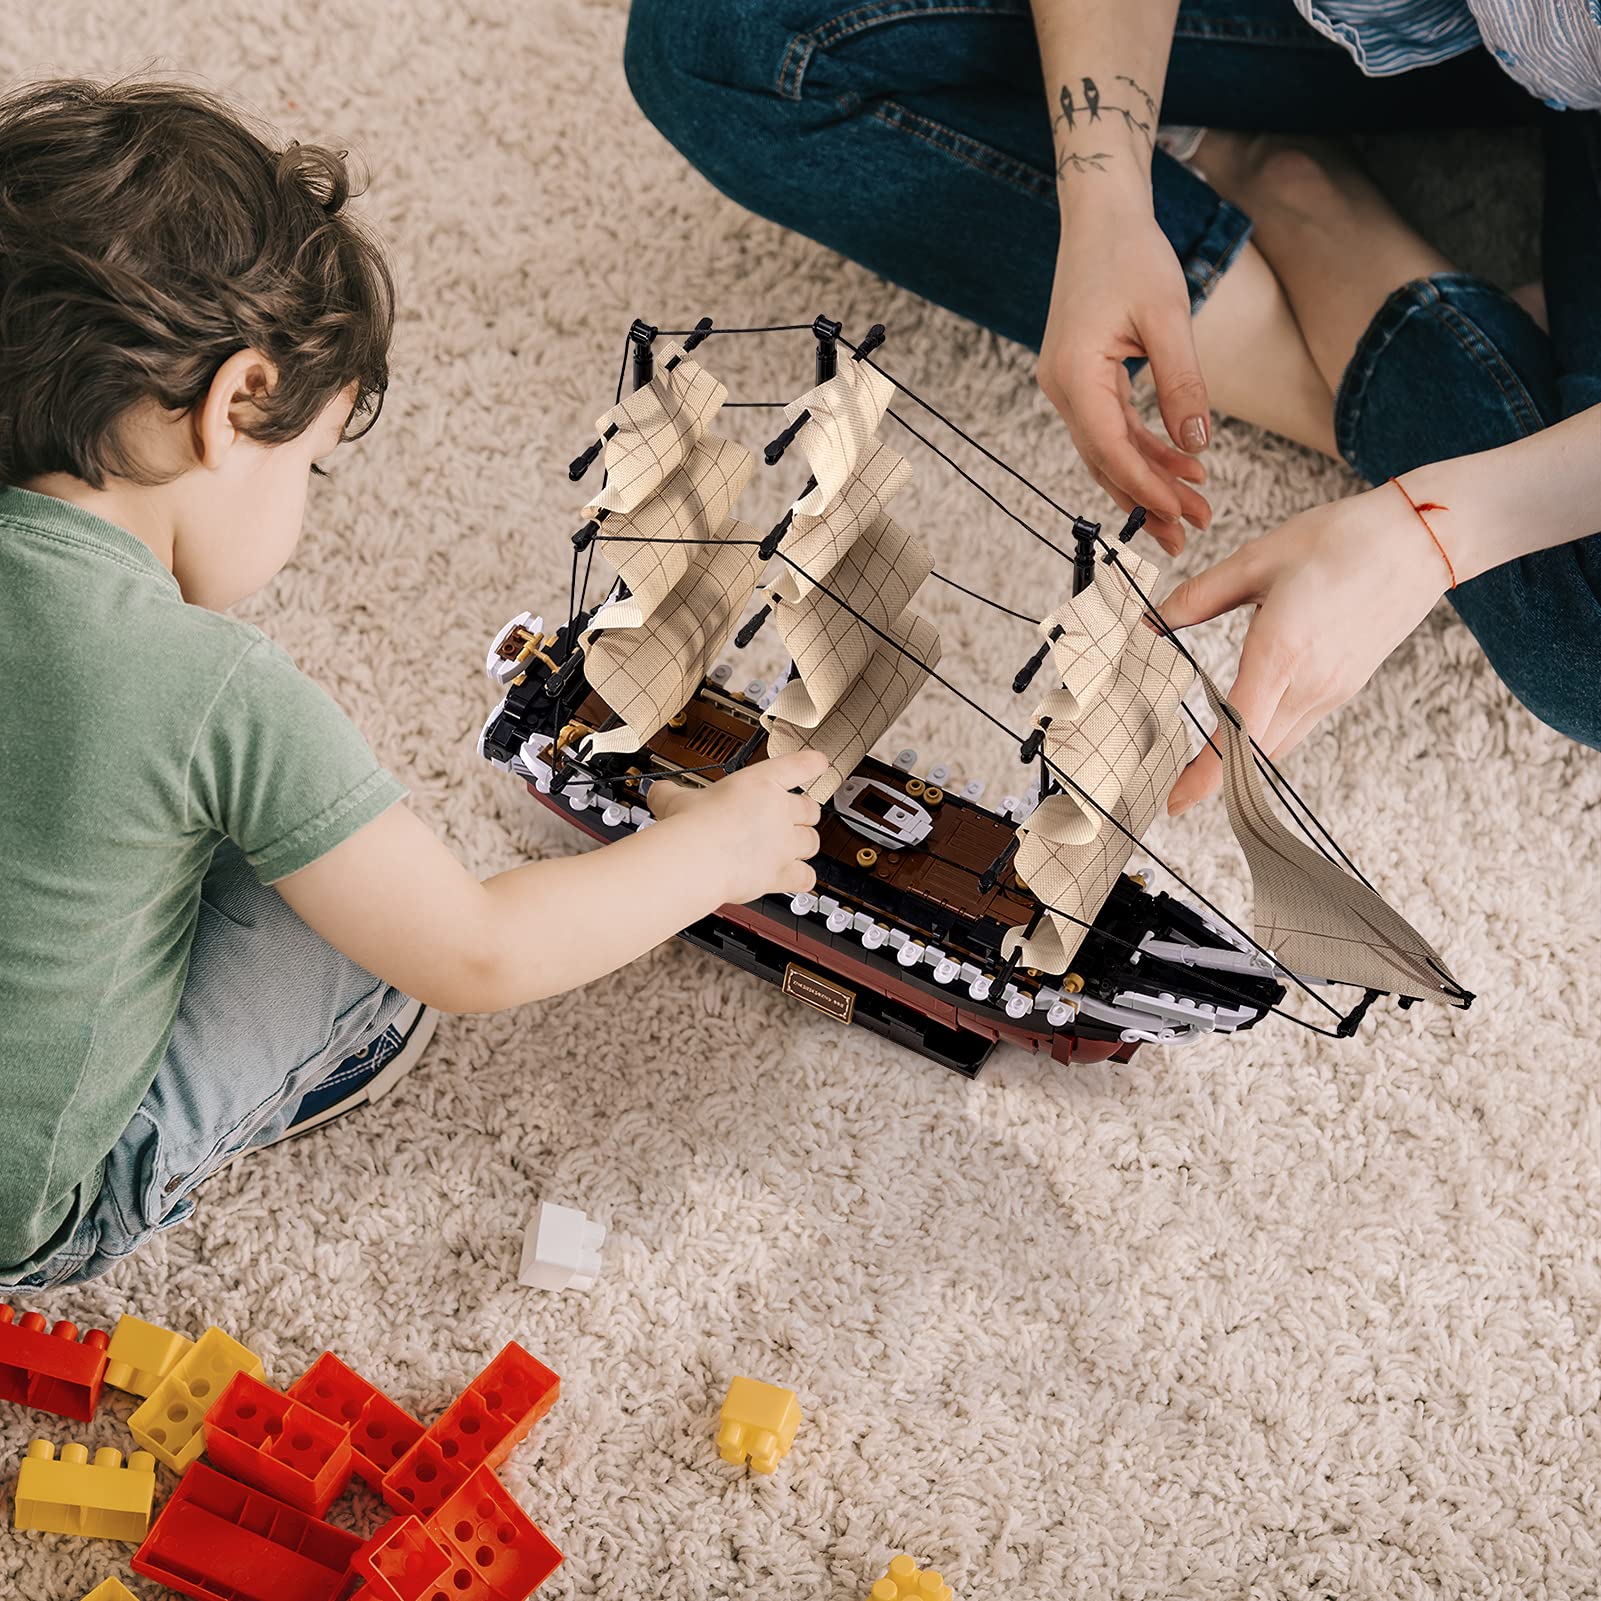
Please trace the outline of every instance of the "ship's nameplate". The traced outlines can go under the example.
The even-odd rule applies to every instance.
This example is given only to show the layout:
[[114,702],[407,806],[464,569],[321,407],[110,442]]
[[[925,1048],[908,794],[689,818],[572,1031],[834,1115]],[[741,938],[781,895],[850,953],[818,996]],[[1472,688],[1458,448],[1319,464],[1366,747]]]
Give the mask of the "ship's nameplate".
[[850,1024],[853,1018],[856,994],[851,990],[794,963],[790,963],[786,967],[781,988],[784,992],[843,1024]]

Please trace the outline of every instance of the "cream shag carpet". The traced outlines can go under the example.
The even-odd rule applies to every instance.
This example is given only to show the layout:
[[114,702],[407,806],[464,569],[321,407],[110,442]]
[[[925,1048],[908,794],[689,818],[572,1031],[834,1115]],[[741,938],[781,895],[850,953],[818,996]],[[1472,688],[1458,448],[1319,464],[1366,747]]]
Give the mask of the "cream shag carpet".
[[[1389,1009],[1341,1046],[1276,1023],[1238,1040],[1071,1072],[1006,1053],[975,1083],[822,1020],[691,949],[666,946],[616,981],[502,1017],[445,1020],[425,1066],[382,1108],[238,1167],[206,1191],[196,1222],[104,1282],[51,1300],[49,1312],[106,1325],[123,1309],[191,1332],[215,1321],[249,1341],[283,1383],[329,1346],[428,1418],[510,1337],[561,1372],[562,1401],[504,1470],[516,1493],[569,1558],[544,1593],[554,1596],[859,1598],[899,1549],[943,1570],[961,1597],[1593,1596],[1601,1585],[1601,1203],[1597,1080],[1601,763],[1540,727],[1512,702],[1444,607],[1292,764],[1295,781],[1482,999],[1468,1017]],[[887,362],[1072,504],[1104,512],[1031,378],[1032,359],[731,205],[688,169],[635,111],[621,74],[622,0],[59,2],[11,9],[0,44],[4,74],[170,67],[198,74],[292,132],[356,147],[375,170],[368,207],[395,249],[403,297],[392,394],[377,432],[332,464],[299,559],[249,612],[337,693],[463,855],[482,871],[573,848],[573,837],[472,753],[490,698],[480,672],[485,636],[517,609],[562,606],[578,497],[563,470],[608,402],[628,322],[886,321]],[[1254,430],[1225,425],[1212,456],[1218,523],[1194,550],[1206,557],[1349,484],[1342,473]],[[1054,575],[937,462],[903,504],[949,571],[1025,606]],[[794,1386],[806,1417],[790,1459],[766,1481],[723,1467],[712,1446],[717,1406],[735,1372]],[[603,1278],[587,1298],[516,1287],[519,1232],[540,1196],[582,1207],[611,1227]],[[64,1601],[127,1563],[124,1548],[5,1532],[0,1539],[5,1594]],[[998,702],[1029,638],[946,591],[930,596],[959,682],[988,681]],[[937,692],[910,717],[906,742],[1005,788],[1009,753]],[[808,339],[708,346],[737,398],[777,399],[808,384]],[[1237,910],[1244,872],[1212,807],[1156,842]],[[1484,260],[1529,216],[1462,206],[1455,184],[1440,220]],[[3,1461],[71,1426],[3,1408]],[[123,1443],[121,1397],[106,1403],[90,1439]],[[776,515],[792,474],[752,497]],[[1492,160],[1480,196],[1514,171]]]

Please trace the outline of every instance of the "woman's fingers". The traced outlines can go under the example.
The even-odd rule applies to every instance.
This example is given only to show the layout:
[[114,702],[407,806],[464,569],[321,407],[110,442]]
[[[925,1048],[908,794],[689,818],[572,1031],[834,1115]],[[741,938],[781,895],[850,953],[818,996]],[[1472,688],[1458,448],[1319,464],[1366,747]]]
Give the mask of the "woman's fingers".
[[1183,508],[1173,479],[1153,466],[1130,438],[1124,404],[1114,382],[1109,385],[1094,371],[1079,374],[1068,395],[1068,421],[1081,455],[1094,471],[1104,475],[1158,519],[1171,524],[1180,519]]
[[1156,607],[1170,627],[1177,629],[1210,620],[1241,605],[1256,602],[1260,595],[1260,584],[1250,555],[1251,547],[1247,546],[1213,566],[1183,581]]
[[[1239,672],[1226,700],[1262,747],[1271,749],[1259,732],[1271,728],[1280,706],[1290,689],[1289,665],[1275,643],[1263,636],[1263,631],[1254,627],[1248,634],[1242,651]],[[1169,796],[1168,815],[1176,816],[1217,791],[1221,783],[1221,739],[1215,732],[1210,745],[1194,758],[1177,780]]]
[[1191,314],[1187,296],[1180,290],[1172,299],[1164,299],[1159,307],[1144,311],[1138,329],[1149,362],[1161,415],[1173,444],[1190,453],[1205,449],[1210,441],[1210,420],[1208,396],[1195,347]]

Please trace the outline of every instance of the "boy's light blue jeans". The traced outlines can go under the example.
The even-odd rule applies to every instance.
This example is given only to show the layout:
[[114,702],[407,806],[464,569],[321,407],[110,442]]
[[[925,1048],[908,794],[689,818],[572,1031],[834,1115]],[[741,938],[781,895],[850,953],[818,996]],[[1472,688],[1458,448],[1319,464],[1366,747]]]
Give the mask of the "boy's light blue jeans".
[[[1023,345],[1038,350],[1052,293],[1060,225],[1049,114],[1028,0],[633,0],[625,54],[629,83],[646,116],[711,182],[742,204]],[[1372,483],[1443,458],[1493,448],[1601,402],[1601,112],[1546,112],[1480,49],[1433,68],[1382,79],[1365,78],[1345,51],[1311,29],[1288,0],[1182,0],[1161,105],[1164,122],[1252,131],[1336,133],[1540,122],[1546,146],[1544,272],[1550,335],[1495,286],[1465,274],[1444,274],[1398,288],[1359,344],[1335,401],[1338,445],[1348,464]],[[1601,535],[1500,566],[1458,587],[1449,597],[1503,680],[1534,714],[1574,739],[1601,747]],[[1248,236],[1251,222],[1192,172],[1158,151],[1152,167],[1156,217],[1184,268],[1194,306],[1208,294]],[[779,322],[823,312],[799,285]],[[717,307],[710,301],[671,313],[690,320]]]
[[388,1025],[407,998],[329,946],[293,912],[274,889],[262,885],[234,846],[223,843],[204,882],[188,977],[174,1031],[158,1074],[128,1128],[106,1158],[98,1197],[70,1237],[42,1268],[5,1287],[37,1290],[78,1283],[105,1273],[158,1233],[193,1214],[198,1186],[237,1154],[282,1135],[306,1092]]

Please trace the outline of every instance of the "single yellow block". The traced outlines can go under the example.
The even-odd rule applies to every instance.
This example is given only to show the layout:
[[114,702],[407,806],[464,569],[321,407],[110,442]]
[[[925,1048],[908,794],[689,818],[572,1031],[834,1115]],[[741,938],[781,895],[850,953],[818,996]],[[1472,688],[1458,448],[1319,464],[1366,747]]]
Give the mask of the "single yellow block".
[[111,1577],[103,1581],[84,1597],[82,1601],[139,1601],[133,1592],[117,1578]]
[[937,1570],[919,1570],[910,1554],[900,1554],[893,1559],[885,1577],[875,1583],[869,1593],[868,1601],[952,1601],[953,1592]]
[[259,1357],[215,1326],[207,1329],[129,1419],[129,1429],[136,1441],[174,1471],[181,1472],[202,1455],[204,1442],[201,1426],[204,1415],[237,1372],[244,1371],[264,1380],[264,1367]]
[[119,1320],[108,1347],[105,1382],[116,1388],[144,1397],[148,1396],[193,1347],[193,1342],[186,1337],[129,1315],[123,1315]]
[[87,1447],[76,1442],[62,1447],[58,1461],[53,1443],[40,1439],[30,1443],[17,1480],[14,1519],[16,1529],[136,1542],[142,1541],[148,1532],[155,1488],[155,1461],[147,1452],[134,1452],[124,1468],[122,1453],[109,1447],[98,1450],[91,1465]]
[[748,1460],[754,1472],[773,1473],[779,1460],[789,1452],[802,1418],[795,1393],[788,1389],[743,1377],[734,1377],[721,1411],[717,1443],[722,1460],[738,1466]]

